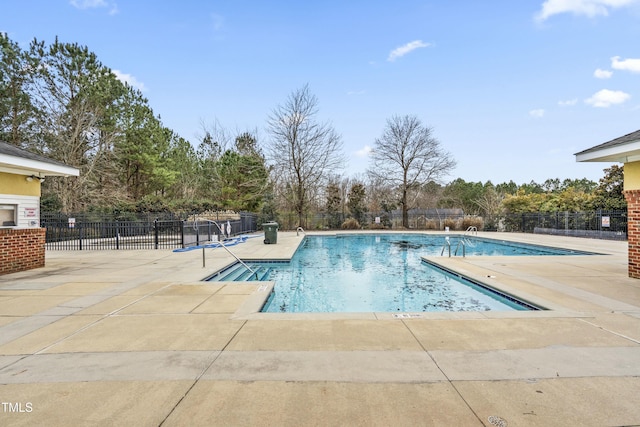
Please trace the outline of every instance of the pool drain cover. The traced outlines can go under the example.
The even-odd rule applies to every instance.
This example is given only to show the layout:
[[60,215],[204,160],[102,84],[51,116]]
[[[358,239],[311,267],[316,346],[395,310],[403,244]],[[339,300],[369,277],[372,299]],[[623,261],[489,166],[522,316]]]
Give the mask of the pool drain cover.
[[488,416],[488,421],[491,425],[499,427],[507,427],[508,424],[506,420],[498,416]]

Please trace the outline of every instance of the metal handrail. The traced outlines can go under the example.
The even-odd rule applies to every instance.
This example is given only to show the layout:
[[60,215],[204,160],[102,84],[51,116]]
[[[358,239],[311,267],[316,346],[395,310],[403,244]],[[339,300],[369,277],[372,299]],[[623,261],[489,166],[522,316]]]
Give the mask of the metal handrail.
[[296,235],[299,236],[299,232],[301,231],[305,236],[306,234],[306,233],[302,227],[297,227],[296,231]]
[[[454,256],[457,256],[458,249],[462,246],[462,256],[466,258],[466,245],[463,237],[459,239],[454,251]],[[447,237],[449,236],[445,237],[445,242],[442,248],[440,256],[443,256],[445,249],[449,248],[448,249],[448,256],[451,257],[451,243],[449,237]]]
[[[231,255],[242,265],[249,271],[250,271],[252,276],[255,275],[256,279],[257,280],[258,280],[258,276],[256,271],[253,270],[245,263],[238,257],[227,247],[224,244],[222,240],[218,240],[218,244],[222,247]],[[219,224],[215,221],[206,219],[204,221],[213,223],[214,224],[221,230],[222,230]],[[204,246],[203,248],[203,268],[204,266]]]
[[476,236],[478,232],[478,230],[476,226],[469,226],[466,230],[464,234],[465,235],[473,233],[475,233]]
[[446,237],[445,238],[445,242],[442,248],[441,252],[441,256],[443,256],[446,247],[447,248],[448,246],[448,254],[450,258],[451,256],[451,244],[448,236]]

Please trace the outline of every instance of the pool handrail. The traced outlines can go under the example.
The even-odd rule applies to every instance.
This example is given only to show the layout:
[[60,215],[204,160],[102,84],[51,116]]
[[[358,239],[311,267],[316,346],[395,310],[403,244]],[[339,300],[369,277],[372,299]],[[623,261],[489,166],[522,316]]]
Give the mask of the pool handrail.
[[[218,240],[218,244],[222,247],[231,255],[242,265],[250,272],[251,272],[251,276],[255,275],[257,281],[258,277],[257,272],[252,269],[245,263],[225,245],[224,244],[222,240]],[[216,221],[205,219],[204,221],[214,223],[221,231],[222,229],[220,226]],[[204,265],[204,246],[203,248],[203,267]]]
[[465,240],[464,238],[459,240],[455,250],[454,252],[454,256],[457,256],[458,248],[459,250],[460,245],[462,245],[462,256],[465,257],[466,257],[466,245]]
[[466,230],[464,234],[464,235],[471,234],[475,233],[476,236],[478,234],[478,230],[476,226],[469,226]]
[[451,244],[448,236],[445,237],[445,242],[442,248],[441,252],[441,256],[443,256],[445,250],[448,246],[448,254],[450,258],[451,256]]

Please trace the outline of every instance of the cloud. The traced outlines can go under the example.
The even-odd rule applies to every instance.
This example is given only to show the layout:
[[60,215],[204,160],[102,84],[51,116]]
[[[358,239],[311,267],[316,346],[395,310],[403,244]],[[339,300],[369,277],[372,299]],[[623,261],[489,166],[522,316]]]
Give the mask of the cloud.
[[629,59],[620,60],[620,56],[616,56],[611,58],[611,64],[612,68],[619,70],[623,70],[628,71],[635,73],[640,73],[640,59],[633,59],[629,58]]
[[573,106],[577,104],[578,100],[579,99],[570,99],[572,100],[568,100],[562,101],[562,100],[558,102],[558,105],[562,107]]
[[615,91],[604,89],[599,91],[593,95],[589,98],[585,100],[585,103],[594,107],[607,108],[613,105],[621,104],[627,101],[631,96],[625,92],[619,91]]
[[608,79],[612,76],[613,72],[608,70],[603,70],[599,68],[594,71],[594,77],[598,78],[599,79]]
[[355,152],[356,156],[359,157],[367,157],[373,150],[371,146],[365,145],[363,148]]
[[535,109],[530,111],[529,110],[529,115],[534,118],[541,118],[544,116],[545,112],[545,110],[543,109]]
[[358,91],[348,91],[347,94],[349,96],[354,96],[367,94],[365,90],[360,90]]
[[115,75],[117,79],[124,83],[128,84],[130,86],[143,92],[146,90],[144,83],[140,82],[133,76],[129,74],[123,73],[118,70],[112,70],[113,74]]
[[109,8],[109,14],[114,15],[118,13],[118,8],[116,3],[110,1],[104,0],[70,0],[69,3],[76,8],[81,10],[97,8]]
[[388,55],[387,61],[392,62],[401,57],[419,48],[424,48],[432,45],[429,43],[425,43],[421,40],[415,40],[397,48],[390,52],[389,57]]
[[214,13],[212,15],[211,13],[211,18],[214,31],[219,31],[223,29],[225,20],[223,16],[215,13]]
[[75,7],[79,9],[84,9],[101,7],[105,7],[109,4],[104,0],[70,0],[70,4]]
[[556,14],[569,13],[576,15],[584,15],[588,17],[603,16],[608,16],[610,9],[614,9],[630,5],[638,2],[640,0],[547,0],[542,4],[542,8],[535,16],[536,21],[543,21]]

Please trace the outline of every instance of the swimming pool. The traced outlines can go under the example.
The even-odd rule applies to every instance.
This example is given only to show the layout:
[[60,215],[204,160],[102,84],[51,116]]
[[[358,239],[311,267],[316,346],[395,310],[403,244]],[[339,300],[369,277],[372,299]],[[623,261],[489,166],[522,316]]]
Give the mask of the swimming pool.
[[[422,256],[437,256],[442,252],[444,236],[412,234],[361,234],[345,235],[306,236],[290,262],[252,262],[248,265],[256,274],[252,274],[239,264],[217,273],[210,280],[228,281],[233,280],[266,280],[275,281],[274,291],[263,308],[263,312],[414,312],[449,311],[524,310],[535,308],[477,283],[427,264],[422,260]],[[483,255],[573,255],[587,253],[465,236],[466,256]],[[464,237],[451,235],[450,242],[453,246]]]

